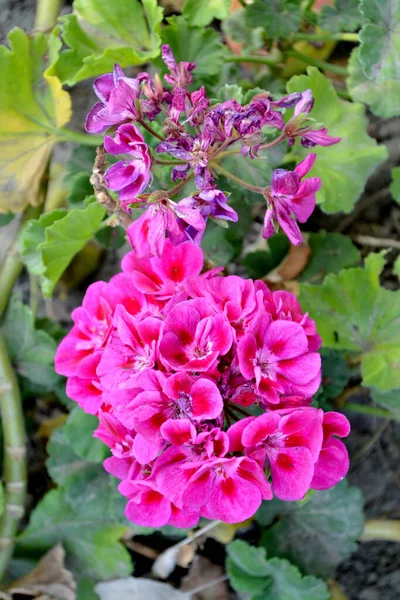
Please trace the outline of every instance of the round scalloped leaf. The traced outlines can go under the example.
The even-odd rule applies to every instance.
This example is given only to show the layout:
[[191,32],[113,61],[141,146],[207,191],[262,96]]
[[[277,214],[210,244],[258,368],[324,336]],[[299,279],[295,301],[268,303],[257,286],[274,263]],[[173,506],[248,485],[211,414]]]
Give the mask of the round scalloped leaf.
[[184,16],[192,26],[197,26],[201,27],[209,25],[214,19],[224,20],[229,16],[229,11],[231,3],[231,0],[202,0],[200,3],[199,0],[186,0],[182,10]]

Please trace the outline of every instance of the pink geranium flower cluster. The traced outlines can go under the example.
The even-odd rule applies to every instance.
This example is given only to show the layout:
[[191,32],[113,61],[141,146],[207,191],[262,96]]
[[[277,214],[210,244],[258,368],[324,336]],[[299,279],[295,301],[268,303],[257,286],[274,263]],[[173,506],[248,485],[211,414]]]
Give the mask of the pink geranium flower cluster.
[[123,257],[122,270],[107,283],[97,282],[89,287],[81,306],[72,313],[74,327],[59,346],[55,360],[57,372],[67,377],[67,394],[87,412],[98,416],[99,425],[94,435],[110,447],[112,456],[105,461],[105,469],[120,479],[119,490],[127,498],[126,517],[139,525],[157,527],[167,524],[179,527],[192,527],[203,517],[233,523],[245,520],[255,513],[262,501],[275,497],[285,500],[299,500],[311,489],[327,489],[344,477],[348,469],[348,453],[340,438],[349,434],[349,423],[343,415],[311,407],[311,401],[321,382],[320,341],[313,319],[303,313],[296,297],[285,291],[271,292],[264,283],[220,274],[218,268],[202,274],[203,252],[189,241],[176,247],[167,238],[163,257],[141,258],[132,252]]
[[[163,45],[162,58],[168,70],[164,87],[159,76],[151,78],[148,73],[141,73],[135,78],[126,77],[117,64],[112,74],[103,75],[94,82],[94,89],[99,100],[87,116],[86,127],[91,134],[117,128],[114,138],[108,135],[104,140],[104,146],[109,155],[125,157],[109,168],[105,174],[105,182],[110,189],[118,193],[122,208],[130,213],[132,207],[145,209],[143,213],[128,229],[128,236],[137,255],[142,258],[162,255],[166,234],[175,247],[189,239],[199,246],[208,220],[236,222],[239,218],[236,212],[228,203],[228,195],[220,189],[219,176],[230,177],[267,200],[267,210],[263,235],[268,239],[280,225],[294,245],[302,244],[302,236],[296,220],[304,224],[315,208],[315,194],[321,185],[318,177],[300,181],[312,168],[316,155],[311,153],[293,172],[281,169],[275,170],[271,182],[259,187],[250,182],[242,181],[220,165],[227,155],[237,154],[255,160],[263,160],[261,152],[285,141],[292,145],[297,137],[305,148],[337,144],[341,139],[328,136],[327,130],[308,116],[313,106],[313,98],[310,90],[300,93],[294,93],[274,101],[268,92],[259,93],[245,106],[234,99],[212,105],[203,87],[193,91],[195,63],[176,62],[169,46]],[[171,181],[176,184],[168,190],[153,189],[152,165],[169,167]],[[192,178],[197,190],[179,201],[171,200]],[[146,145],[140,126],[158,141],[152,150]],[[294,108],[293,116],[285,121],[284,112]],[[276,131],[275,139],[266,143],[267,134]]]

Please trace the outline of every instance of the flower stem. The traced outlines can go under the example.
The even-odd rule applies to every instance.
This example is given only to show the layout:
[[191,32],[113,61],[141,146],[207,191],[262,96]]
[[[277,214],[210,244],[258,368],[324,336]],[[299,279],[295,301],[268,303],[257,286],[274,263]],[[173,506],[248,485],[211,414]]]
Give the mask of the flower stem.
[[384,540],[398,542],[400,542],[400,520],[372,519],[366,521],[363,533],[360,541]]
[[15,538],[20,520],[24,514],[24,508],[26,485],[26,463],[25,458],[26,454],[24,424],[18,384],[10,362],[4,341],[0,334],[0,410],[4,441],[3,477],[5,485],[4,511],[0,523],[0,581],[4,577],[8,563],[12,555],[15,542]]
[[186,179],[181,181],[175,186],[169,190],[168,189],[165,193],[168,198],[170,198],[175,195],[190,181],[194,178],[194,172],[190,173]]
[[118,200],[114,200],[110,194],[104,182],[103,176],[104,174],[106,163],[106,153],[103,146],[97,148],[95,161],[90,179],[91,184],[93,185],[94,191],[97,201],[105,207],[109,215],[115,215],[118,221],[119,225],[126,229],[132,224],[132,221],[128,214],[124,211],[120,205]]
[[365,414],[388,419],[393,419],[394,417],[393,413],[388,410],[368,405],[361,404],[357,403],[350,403],[345,403],[344,408],[353,412],[357,412],[361,414]]
[[38,218],[44,208],[42,204],[36,207],[29,206],[25,211],[20,222],[19,229],[14,241],[8,251],[7,254],[0,267],[0,318],[3,313],[7,304],[10,295],[16,281],[23,268],[23,264],[19,255],[19,246],[22,233],[28,220]]
[[219,173],[232,180],[244,187],[256,193],[263,194],[264,188],[250,184],[229,172],[222,167],[218,164],[212,162],[212,167]]
[[35,30],[48,31],[52,29],[55,25],[61,9],[63,4],[63,0],[37,0],[35,21],[34,28]]
[[275,60],[265,56],[251,55],[232,55],[224,58],[224,62],[228,63],[233,62],[235,63],[240,62],[244,62],[267,65],[267,66],[276,68],[279,64]]
[[67,128],[61,128],[57,133],[60,141],[64,141],[91,146],[98,146],[103,143],[103,137],[79,132],[72,131]]
[[153,154],[153,162],[156,164],[163,166],[172,166],[188,164],[184,161],[180,160],[172,160],[174,159],[168,160],[160,159],[156,157]]
[[343,76],[347,76],[348,72],[347,68],[338,65],[332,64],[322,60],[316,59],[305,54],[299,52],[293,49],[285,51],[287,55],[298,59],[302,61],[307,64],[314,66],[324,71],[329,71]]
[[309,34],[299,32],[301,33],[294,34],[291,39],[294,41],[298,41],[302,40],[309,41],[345,41],[357,43],[359,42],[359,37],[358,33],[320,33]]
[[152,135],[162,141],[165,141],[165,137],[164,136],[160,134],[149,125],[142,119],[138,119],[138,123]]

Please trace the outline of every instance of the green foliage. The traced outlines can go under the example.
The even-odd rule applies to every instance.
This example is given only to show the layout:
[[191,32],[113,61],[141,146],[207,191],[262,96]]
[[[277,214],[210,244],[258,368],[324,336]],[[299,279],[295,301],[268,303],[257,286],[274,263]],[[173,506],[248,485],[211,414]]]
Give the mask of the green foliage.
[[18,213],[30,204],[37,205],[43,200],[42,181],[53,146],[61,135],[60,128],[68,122],[71,114],[71,103],[69,94],[61,89],[60,81],[53,74],[52,63],[55,59],[61,43],[55,35],[46,36],[42,33],[31,37],[18,28],[14,28],[8,35],[10,50],[4,46],[0,46],[0,77],[1,81],[0,94],[0,213]]
[[320,16],[319,23],[320,27],[323,29],[334,33],[343,31],[350,32],[356,31],[361,26],[363,19],[359,7],[359,0],[336,0],[334,6],[323,6]]
[[182,14],[192,26],[203,27],[210,24],[215,19],[223,20],[229,16],[229,11],[231,0],[203,0],[200,2],[197,0],[186,0],[182,10]]
[[278,234],[271,237],[266,243],[267,249],[265,250],[259,250],[246,254],[242,260],[242,265],[247,268],[249,275],[252,279],[259,279],[266,275],[280,264],[288,253],[290,245],[287,236],[283,234]]
[[39,219],[31,221],[28,225],[22,239],[22,258],[32,274],[39,275],[44,296],[48,298],[52,295],[55,285],[73,258],[93,236],[99,227],[105,215],[105,209],[98,203],[92,202],[84,209],[74,209],[68,212],[63,209],[59,209],[43,215]]
[[361,368],[363,383],[367,386],[375,386],[381,393],[400,387],[400,373],[398,366],[400,359],[400,293],[382,288],[379,284],[379,275],[384,265],[384,257],[383,253],[369,255],[366,260],[365,267],[343,270],[337,275],[327,275],[322,286],[302,284],[300,300],[304,310],[308,310],[316,322],[325,347],[347,350],[361,354]]
[[400,6],[398,0],[362,0],[360,5],[361,11],[367,21],[360,33],[360,47],[353,51],[349,65],[350,75],[348,83],[349,90],[354,100],[362,101],[369,105],[374,113],[383,117],[390,117],[400,114],[400,78],[398,64],[400,57],[399,51],[400,35]]
[[311,493],[305,500],[297,502],[284,502],[276,499],[263,503],[257,515],[258,521],[264,526],[269,526],[279,515],[279,520],[263,533],[261,544],[272,554],[289,560],[298,566],[303,572],[326,578],[330,576],[338,565],[356,549],[356,542],[361,534],[364,526],[363,513],[363,501],[360,489],[349,486],[345,480],[332,489]]
[[241,9],[232,13],[222,24],[222,29],[225,35],[230,37],[235,41],[242,43],[248,52],[260,49],[264,44],[263,29],[259,26],[249,26],[245,17],[245,9]]
[[217,100],[222,103],[229,100],[235,99],[239,103],[243,103],[243,99],[244,95],[241,87],[235,84],[226,84],[218,90],[217,96]]
[[400,204],[400,167],[394,167],[391,172],[392,176],[392,182],[390,186],[390,191],[395,201],[399,204]]
[[90,178],[96,154],[95,148],[81,145],[74,148],[68,161],[65,166],[66,174],[63,180],[63,184],[67,187],[68,191],[67,201],[74,208],[82,208],[85,199],[93,194],[93,187],[90,182]]
[[[182,16],[174,16],[167,19],[168,25],[161,30],[162,44],[169,44],[177,62],[183,61],[196,62],[195,78],[196,82],[196,89],[202,85],[209,87],[215,84],[223,65],[224,50],[217,32],[210,28],[191,27],[188,23]],[[159,60],[156,65],[165,73],[166,69],[165,65]]]
[[1,214],[0,215],[0,226],[4,226],[11,222],[15,215],[14,214],[10,212],[11,213]]
[[251,600],[329,600],[329,593],[324,582],[311,576],[302,577],[300,571],[286,560],[272,558],[267,560],[265,550],[261,548],[256,548],[241,540],[235,540],[227,546],[228,557],[227,562],[227,570],[232,587],[238,592],[248,595]]
[[318,406],[324,407],[325,402],[335,398],[344,390],[350,377],[350,369],[346,360],[343,352],[324,348],[320,351],[322,360],[322,384],[318,391],[314,396],[314,400]]
[[125,244],[126,238],[126,232],[122,227],[118,226],[114,227],[108,226],[99,230],[95,235],[96,240],[102,244],[105,248],[112,249],[116,249],[121,248]]
[[400,82],[390,79],[385,79],[377,80],[368,78],[365,73],[359,58],[360,48],[356,47],[352,51],[349,62],[349,76],[347,80],[348,89],[353,100],[367,104],[376,115],[387,118],[400,114]]
[[[315,100],[312,115],[317,122],[323,122],[331,136],[342,138],[341,142],[333,146],[327,147],[316,146],[313,150],[317,155],[317,159],[310,176],[319,176],[322,181],[322,186],[316,197],[323,211],[327,213],[332,213],[341,211],[346,213],[350,212],[363,191],[368,178],[373,172],[387,157],[387,147],[377,145],[376,141],[369,137],[366,131],[367,123],[364,107],[360,104],[353,104],[339,99],[331,82],[327,79],[314,67],[308,67],[307,75],[295,76],[287,83],[288,92],[311,90]],[[298,140],[290,156],[299,161],[309,154],[309,149],[303,148]]]
[[360,259],[360,252],[348,237],[340,234],[330,233],[322,230],[318,232],[309,234],[308,243],[311,249],[311,256],[307,265],[300,275],[299,280],[315,283],[321,283],[326,274],[331,273],[337,274],[342,268],[349,267],[359,263]]
[[227,230],[214,223],[209,223],[202,239],[202,247],[205,259],[209,260],[218,265],[226,265],[233,259],[235,252],[234,247],[226,237]]
[[272,39],[282,38],[284,39],[299,30],[302,18],[301,8],[301,4],[300,0],[255,0],[246,10],[246,16],[247,22],[250,27],[257,27],[262,26],[266,37]]
[[[75,408],[63,428],[54,431],[47,448],[49,456],[47,467],[52,477],[59,485],[58,489],[49,491],[33,511],[28,527],[19,538],[17,544],[17,553],[37,557],[58,543],[62,543],[67,553],[67,565],[72,570],[80,585],[91,585],[92,591],[96,581],[127,576],[132,570],[129,552],[118,542],[128,524],[123,517],[123,506],[124,500],[116,490],[117,481],[105,472],[101,463],[107,451],[106,447],[100,448],[100,441],[91,437],[97,419],[83,413],[80,408]],[[87,597],[80,595],[82,599]]]
[[162,8],[158,7],[156,0],[119,0],[113,3],[106,0],[74,0],[73,13],[60,18],[62,37],[68,48],[62,52],[56,64],[56,71],[61,80],[69,85],[73,85],[82,80],[112,71],[115,63],[123,67],[142,64],[156,57],[160,50],[160,39],[159,32],[163,14]]
[[54,357],[57,345],[53,338],[46,331],[36,328],[33,315],[29,308],[14,296],[8,306],[2,326],[2,331],[9,355],[16,372],[22,377],[28,379],[31,383],[39,385],[43,390],[51,390],[60,378],[54,371]]

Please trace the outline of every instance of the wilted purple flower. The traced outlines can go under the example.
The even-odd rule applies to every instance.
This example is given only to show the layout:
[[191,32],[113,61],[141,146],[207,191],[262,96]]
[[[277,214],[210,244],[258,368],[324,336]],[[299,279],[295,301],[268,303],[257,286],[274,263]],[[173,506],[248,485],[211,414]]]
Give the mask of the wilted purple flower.
[[238,216],[236,212],[227,202],[227,197],[222,191],[215,189],[210,189],[189,197],[182,200],[180,204],[197,210],[205,218],[211,217],[217,219],[235,222],[238,222]]
[[117,162],[106,171],[104,178],[107,185],[111,190],[118,191],[122,207],[126,210],[128,205],[133,202],[137,202],[136,196],[144,191],[151,179],[151,160],[149,148],[145,143],[141,133],[133,124],[124,124],[119,127],[115,135],[114,139],[106,135],[104,141],[104,145],[107,152],[113,155],[128,154],[130,159]]
[[304,181],[300,180],[311,170],[316,158],[316,153],[311,153],[300,163],[295,168],[293,172],[282,169],[274,170],[272,177],[271,186],[266,188],[264,193],[267,203],[267,209],[264,221],[263,237],[267,239],[273,235],[275,228],[279,224],[293,245],[300,245],[303,241],[301,232],[297,224],[296,219],[301,223],[305,223],[314,210],[316,200],[315,193],[321,188],[321,180],[317,177],[312,177]]
[[144,213],[130,225],[127,231],[128,238],[134,250],[139,258],[149,258],[152,256],[161,256],[164,249],[166,232],[172,244],[176,246],[188,240],[189,236],[185,233],[185,229],[189,226],[198,232],[203,232],[206,226],[205,221],[199,212],[195,209],[182,205],[181,202],[176,203],[165,197],[161,198],[157,201],[151,203]]
[[175,87],[186,89],[193,81],[193,77],[191,73],[196,67],[196,63],[190,62],[181,62],[177,64],[169,45],[162,45],[162,59],[171,73],[165,75],[165,80],[170,84]]
[[113,73],[103,75],[96,79],[93,85],[96,94],[100,101],[94,105],[87,116],[86,123],[86,130],[90,133],[100,133],[112,126],[137,119],[136,101],[139,97],[140,89],[140,84],[138,80],[126,77],[119,65],[115,65]]
[[309,119],[308,116],[314,105],[314,101],[311,90],[307,89],[301,94],[301,98],[295,107],[294,114],[285,126],[284,131],[289,138],[289,145],[293,145],[296,137],[300,137],[300,142],[303,147],[310,148],[316,145],[327,146],[333,145],[341,141],[341,137],[332,137],[327,134],[327,129]]

